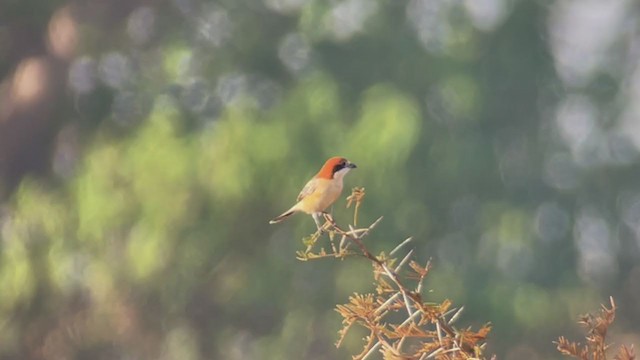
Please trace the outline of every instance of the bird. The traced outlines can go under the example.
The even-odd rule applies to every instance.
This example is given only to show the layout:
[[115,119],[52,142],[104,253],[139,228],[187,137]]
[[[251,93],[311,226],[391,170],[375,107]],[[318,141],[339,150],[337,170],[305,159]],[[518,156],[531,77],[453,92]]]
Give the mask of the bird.
[[324,164],[316,175],[310,180],[306,184],[298,195],[296,204],[286,211],[269,222],[271,224],[276,224],[286,219],[295,213],[300,212],[306,213],[312,216],[319,230],[320,228],[320,215],[324,213],[326,208],[332,205],[341,194],[343,187],[343,177],[352,169],[358,168],[356,165],[343,157],[336,156],[328,159]]

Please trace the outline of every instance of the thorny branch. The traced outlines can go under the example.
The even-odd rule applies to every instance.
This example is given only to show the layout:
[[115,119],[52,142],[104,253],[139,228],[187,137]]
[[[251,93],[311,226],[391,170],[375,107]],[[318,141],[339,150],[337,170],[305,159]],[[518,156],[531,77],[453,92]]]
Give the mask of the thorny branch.
[[[342,259],[352,256],[364,257],[372,262],[377,294],[355,294],[351,296],[348,304],[338,305],[336,309],[343,318],[343,327],[340,331],[337,346],[341,345],[348,331],[356,324],[368,329],[369,334],[365,339],[362,352],[352,358],[363,360],[377,352],[382,353],[384,359],[428,359],[447,360],[470,359],[486,359],[482,354],[485,339],[491,329],[488,324],[476,331],[469,329],[458,330],[452,325],[460,316],[463,308],[451,308],[451,302],[446,300],[441,303],[429,303],[424,301],[421,294],[423,283],[431,268],[431,262],[422,265],[412,260],[413,250],[408,251],[397,265],[395,256],[412,238],[407,239],[402,242],[387,255],[383,253],[377,256],[370,252],[362,240],[381,222],[382,216],[365,228],[355,228],[358,218],[358,212],[365,194],[364,188],[354,188],[348,199],[348,207],[354,204],[353,225],[349,225],[347,230],[337,224],[331,214],[324,214],[325,224],[315,233],[303,240],[307,250],[297,252],[298,259],[304,261],[322,258],[335,258]],[[328,234],[331,250],[327,251],[321,247],[317,252],[313,251],[324,232]],[[411,290],[407,285],[407,281],[416,281],[417,285]],[[407,263],[410,270],[402,272]],[[401,312],[406,312],[406,315],[398,317]]]
[[[587,342],[584,346],[577,342],[572,342],[562,336],[555,342],[557,349],[561,354],[581,360],[607,360],[606,351],[610,346],[606,343],[606,337],[608,329],[615,319],[616,305],[613,298],[610,296],[610,309],[603,305],[601,305],[600,313],[596,315],[588,314],[581,316],[578,323],[584,327],[587,333],[585,337]],[[617,353],[614,357],[614,360],[635,360],[634,346],[629,347],[622,345]]]

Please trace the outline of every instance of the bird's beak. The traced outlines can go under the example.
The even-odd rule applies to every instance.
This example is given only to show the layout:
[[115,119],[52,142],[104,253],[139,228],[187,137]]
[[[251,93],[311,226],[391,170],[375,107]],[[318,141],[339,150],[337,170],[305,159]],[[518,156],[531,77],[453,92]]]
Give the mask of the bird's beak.
[[352,168],[357,168],[356,164],[349,162],[346,166],[346,167],[350,168],[354,169]]

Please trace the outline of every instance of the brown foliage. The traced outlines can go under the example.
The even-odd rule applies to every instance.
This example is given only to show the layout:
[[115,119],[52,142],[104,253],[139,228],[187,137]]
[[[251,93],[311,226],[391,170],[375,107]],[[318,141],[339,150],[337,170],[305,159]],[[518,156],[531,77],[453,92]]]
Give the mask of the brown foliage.
[[[352,358],[363,360],[379,351],[385,360],[414,360],[435,359],[439,360],[486,359],[483,355],[485,340],[492,327],[488,324],[477,330],[456,328],[454,324],[464,307],[454,308],[448,299],[439,303],[427,302],[422,296],[422,285],[431,268],[430,261],[423,264],[412,260],[413,250],[409,250],[401,259],[395,257],[412,238],[406,239],[388,254],[373,255],[364,244],[363,238],[369,235],[382,218],[378,219],[366,228],[356,228],[358,211],[365,194],[364,188],[354,188],[348,199],[348,207],[355,204],[353,224],[346,230],[338,226],[330,214],[325,214],[326,222],[319,231],[303,240],[307,250],[297,252],[298,259],[304,261],[323,258],[336,258],[341,259],[354,256],[364,257],[371,262],[376,292],[365,294],[353,294],[345,305],[337,305],[336,310],[342,317],[342,326],[336,346],[340,346],[350,330],[354,326],[361,326],[367,330],[368,334],[364,339],[363,350]],[[330,250],[321,247],[316,251],[318,241],[323,233],[328,233]]]
[[[614,322],[616,308],[614,300],[611,296],[610,301],[610,309],[603,305],[601,305],[600,313],[596,315],[588,314],[581,316],[578,323],[585,328],[587,333],[585,337],[586,341],[585,346],[577,342],[572,342],[561,336],[555,343],[559,352],[567,356],[582,360],[607,360],[606,351],[610,346],[606,343],[606,337],[608,328]],[[635,360],[635,355],[633,346],[629,347],[622,345],[613,360]]]

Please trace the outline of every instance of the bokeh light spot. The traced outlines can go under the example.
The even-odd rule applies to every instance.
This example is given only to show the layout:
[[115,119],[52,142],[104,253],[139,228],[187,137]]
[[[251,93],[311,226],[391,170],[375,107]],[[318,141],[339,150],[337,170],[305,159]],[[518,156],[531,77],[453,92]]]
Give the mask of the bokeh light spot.
[[10,96],[19,106],[27,106],[35,102],[46,94],[47,89],[50,84],[50,69],[49,64],[44,58],[28,58],[20,62],[14,76]]
[[155,32],[156,22],[156,13],[153,8],[146,6],[142,6],[133,11],[129,17],[127,24],[127,31],[134,44],[139,45],[143,45],[150,41]]
[[407,19],[414,29],[426,50],[435,53],[441,53],[444,49],[446,44],[449,40],[452,30],[447,18],[451,7],[451,2],[444,0],[411,0],[407,6],[406,13]]
[[228,14],[225,10],[214,7],[209,8],[211,9],[204,10],[202,15],[198,22],[198,32],[201,38],[208,43],[216,47],[223,45],[231,36],[232,28],[232,21]]
[[[589,149],[589,145],[600,140],[597,124],[598,113],[596,107],[586,96],[567,96],[559,106],[556,116],[556,121],[560,134],[571,151],[575,159],[589,161],[589,158],[583,154]],[[597,138],[591,138],[598,136]]]
[[95,89],[97,80],[97,65],[94,59],[87,56],[83,56],[75,59],[71,64],[69,70],[69,75],[68,80],[70,88],[77,94],[87,94]]
[[64,7],[54,13],[49,24],[48,35],[48,45],[51,52],[57,57],[65,59],[70,59],[75,52],[78,40],[78,27],[76,21],[73,17],[70,7]]
[[99,68],[99,75],[101,80],[107,85],[115,89],[121,89],[130,84],[133,80],[133,68],[131,62],[128,57],[119,52],[112,52],[107,54],[106,54],[100,59]]
[[464,3],[465,8],[471,19],[474,26],[479,29],[485,31],[491,31],[501,24],[501,23],[506,16],[508,12],[506,0],[465,0]]
[[311,48],[309,44],[302,35],[296,33],[292,33],[286,35],[281,41],[278,50],[278,55],[280,59],[289,71],[295,74],[298,74],[304,71],[310,65],[311,57]]
[[583,280],[600,285],[605,285],[611,278],[617,274],[618,270],[616,258],[619,245],[616,238],[612,236],[609,226],[606,220],[599,215],[592,209],[586,208],[581,210],[576,220],[574,228],[574,238],[579,254],[579,266],[578,271]]
[[338,3],[329,11],[325,20],[325,25],[331,34],[339,41],[345,41],[351,38],[362,30],[367,19],[377,11],[377,2],[370,0],[345,0]]
[[217,95],[225,105],[230,105],[242,99],[247,94],[248,86],[248,80],[246,75],[238,73],[232,73],[221,76],[219,79],[215,90]]
[[271,9],[277,12],[284,14],[290,14],[300,10],[300,9],[311,0],[265,0],[266,5]]
[[629,2],[625,0],[602,1],[598,0],[570,0],[557,2],[552,5],[549,22],[550,42],[558,73],[566,84],[572,86],[584,86],[608,60],[607,51],[622,29]]

